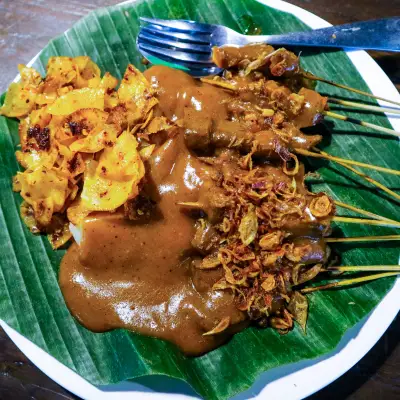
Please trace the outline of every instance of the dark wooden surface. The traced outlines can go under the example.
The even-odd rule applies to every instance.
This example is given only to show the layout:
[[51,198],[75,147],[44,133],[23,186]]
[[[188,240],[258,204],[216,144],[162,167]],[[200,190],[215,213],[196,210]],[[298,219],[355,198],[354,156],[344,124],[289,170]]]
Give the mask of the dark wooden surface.
[[[0,0],[0,93],[4,91],[17,72],[17,63],[27,63],[50,39],[66,30],[78,19],[95,8],[118,3],[111,0]],[[398,316],[389,329],[376,345],[361,361],[342,377],[311,397],[310,400],[336,399],[363,400],[391,400],[400,399],[400,317]],[[76,398],[43,374],[22,354],[0,328],[0,400],[63,400]],[[339,24],[360,20],[400,15],[400,0],[302,0],[289,1],[314,13],[334,24]],[[400,55],[378,52],[373,52],[372,55],[400,90]]]

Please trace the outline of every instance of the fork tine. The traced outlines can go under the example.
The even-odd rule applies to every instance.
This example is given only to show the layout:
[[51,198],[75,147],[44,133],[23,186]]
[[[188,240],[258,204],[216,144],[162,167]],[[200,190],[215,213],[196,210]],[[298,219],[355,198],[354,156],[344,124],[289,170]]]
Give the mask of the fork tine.
[[189,33],[185,33],[173,31],[168,30],[158,26],[149,24],[145,26],[141,27],[141,31],[147,32],[160,37],[164,37],[170,39],[178,40],[183,42],[199,44],[210,44],[210,35],[201,34],[193,35]]
[[190,31],[191,33],[196,32],[209,33],[209,34],[213,32],[214,26],[213,25],[200,23],[194,21],[186,20],[173,20],[153,19],[144,17],[140,17],[140,21],[143,22],[153,24],[167,28],[184,32]]
[[138,36],[138,40],[148,42],[149,44],[153,44],[162,47],[171,48],[179,50],[180,49],[184,51],[196,53],[201,53],[206,54],[210,57],[211,51],[211,46],[209,45],[205,46],[203,45],[187,43],[174,40],[167,39],[163,37],[159,37],[150,33],[141,31]]
[[198,68],[200,69],[194,68],[190,69],[190,75],[194,76],[195,77],[202,77],[219,74],[222,70],[222,69],[215,66],[214,67],[208,68]]
[[202,77],[219,74],[223,69],[219,68],[214,64],[206,65],[208,64],[196,64],[194,63],[181,61],[177,65],[176,61],[164,56],[160,58],[159,54],[151,51],[147,51],[142,48],[139,43],[139,49],[144,57],[148,59],[151,63],[155,63],[155,65],[160,64],[159,61],[153,59],[155,58],[169,63],[173,67],[178,68],[178,65],[186,70],[191,75],[197,77]]
[[177,62],[182,65],[182,61],[199,64],[205,67],[214,65],[211,59],[211,51],[207,54],[199,53],[191,53],[182,51],[178,51],[157,46],[153,44],[149,44],[145,42],[138,43],[139,49],[148,52],[157,57],[165,60],[166,58],[170,59],[167,61]]

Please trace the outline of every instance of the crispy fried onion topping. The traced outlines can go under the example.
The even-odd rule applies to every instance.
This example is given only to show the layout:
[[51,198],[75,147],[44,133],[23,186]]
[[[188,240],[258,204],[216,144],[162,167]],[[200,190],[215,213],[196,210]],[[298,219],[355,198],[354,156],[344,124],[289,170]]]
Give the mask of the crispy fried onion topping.
[[[216,225],[220,235],[220,245],[218,251],[206,256],[197,268],[206,269],[222,268],[224,275],[212,286],[216,290],[227,290],[234,293],[237,308],[247,313],[249,317],[261,326],[272,326],[282,334],[293,328],[293,320],[297,321],[304,330],[308,307],[306,299],[296,290],[297,286],[312,279],[321,271],[326,259],[325,254],[325,247],[320,247],[318,240],[322,240],[323,231],[329,224],[334,211],[331,200],[328,196],[311,194],[304,187],[302,169],[296,161],[295,169],[287,171],[278,167],[256,167],[250,170],[238,168],[224,175],[220,183],[226,197],[230,199],[224,209],[221,221]],[[306,238],[298,240],[293,229],[299,226],[305,226],[305,235],[319,235],[320,239]]]

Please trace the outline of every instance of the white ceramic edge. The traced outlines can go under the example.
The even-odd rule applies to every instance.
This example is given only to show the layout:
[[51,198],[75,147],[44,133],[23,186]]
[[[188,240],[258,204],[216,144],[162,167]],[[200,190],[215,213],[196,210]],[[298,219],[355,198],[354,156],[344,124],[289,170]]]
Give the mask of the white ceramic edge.
[[[400,278],[394,286],[374,310],[362,326],[357,335],[352,339],[339,351],[321,361],[276,379],[269,383],[257,393],[253,394],[251,388],[245,392],[250,397],[260,399],[276,399],[295,400],[304,398],[326,386],[346,372],[362,358],[374,345],[384,333],[399,311],[400,307],[398,300],[400,296]],[[194,397],[178,394],[153,392],[141,385],[129,382],[115,385],[116,391],[111,391],[110,385],[107,392],[93,385],[65,366],[9,326],[0,319],[0,324],[11,339],[17,346],[39,369],[56,382],[71,392],[85,399],[102,400],[120,400],[131,399],[134,394],[135,399],[190,399]],[[364,51],[347,52],[351,60],[374,94],[394,100],[400,101],[400,96],[397,90],[386,75],[371,57]],[[259,0],[264,4],[292,14],[314,29],[330,26],[328,22],[305,10],[280,0]],[[388,116],[394,129],[400,130],[400,119]],[[36,55],[28,65],[32,65],[39,55]],[[124,3],[132,3],[136,0],[131,0]],[[382,105],[386,103],[379,101]]]

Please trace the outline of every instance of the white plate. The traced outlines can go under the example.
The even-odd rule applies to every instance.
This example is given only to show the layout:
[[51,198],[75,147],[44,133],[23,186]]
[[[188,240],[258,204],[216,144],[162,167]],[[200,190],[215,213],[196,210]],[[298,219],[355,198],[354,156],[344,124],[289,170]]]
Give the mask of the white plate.
[[[337,347],[333,352],[313,360],[307,360],[270,370],[262,374],[250,389],[234,397],[235,400],[253,398],[259,399],[288,400],[301,399],[319,390],[341,376],[362,358],[381,337],[400,310],[400,279],[398,279],[392,289],[370,315],[346,333]],[[92,400],[158,399],[170,400],[195,398],[192,390],[183,382],[176,380],[166,380],[156,377],[152,378],[158,388],[157,392],[151,383],[146,385],[127,381],[116,385],[96,387],[65,366],[0,320],[1,325],[12,340],[27,357],[41,370],[52,379],[69,391],[85,399]],[[348,54],[353,63],[374,94],[400,102],[400,95],[389,79],[372,58],[363,51],[348,52]],[[309,12],[280,0],[260,0],[264,4],[292,14],[314,29],[330,26],[329,23]],[[394,129],[400,130],[400,119],[388,117]],[[164,391],[160,393],[160,385]],[[136,0],[132,0],[125,3],[131,3]]]

